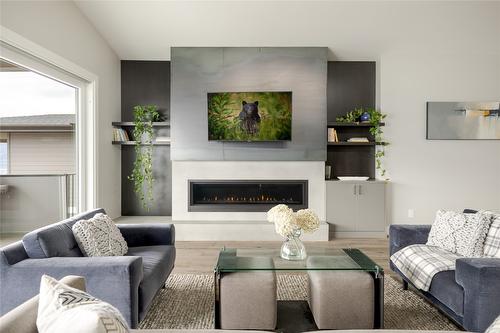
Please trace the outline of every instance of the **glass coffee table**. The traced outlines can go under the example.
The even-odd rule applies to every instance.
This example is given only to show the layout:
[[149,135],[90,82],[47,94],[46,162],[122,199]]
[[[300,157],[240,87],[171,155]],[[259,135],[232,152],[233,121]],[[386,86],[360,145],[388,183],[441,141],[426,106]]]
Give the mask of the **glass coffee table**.
[[[222,276],[227,273],[264,271],[289,272],[327,271],[362,271],[370,274],[374,281],[374,328],[383,328],[384,318],[384,270],[361,251],[357,249],[336,249],[330,248],[326,249],[312,248],[307,249],[308,256],[307,260],[297,261],[291,261],[280,258],[280,249],[273,250],[259,248],[247,249],[223,248],[220,252],[214,271],[215,308],[214,312],[215,318],[215,328],[220,328],[220,285]],[[311,325],[305,325],[298,323],[289,323],[290,319],[297,320],[296,314],[307,312],[308,308],[306,301],[278,301],[278,331],[297,332],[316,329],[313,319]],[[303,309],[283,321],[281,308],[290,308],[290,302],[294,302]],[[285,323],[290,329],[284,329],[280,323]],[[310,316],[306,313],[306,317]]]

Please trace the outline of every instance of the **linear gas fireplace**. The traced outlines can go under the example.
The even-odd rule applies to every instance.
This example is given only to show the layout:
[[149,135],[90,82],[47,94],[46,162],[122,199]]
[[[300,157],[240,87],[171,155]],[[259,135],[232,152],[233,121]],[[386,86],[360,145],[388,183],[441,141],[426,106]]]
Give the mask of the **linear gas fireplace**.
[[294,209],[302,209],[308,207],[308,180],[189,180],[189,202],[188,211],[193,212],[220,212],[224,211],[233,212],[263,212],[268,210],[278,204],[285,204]]

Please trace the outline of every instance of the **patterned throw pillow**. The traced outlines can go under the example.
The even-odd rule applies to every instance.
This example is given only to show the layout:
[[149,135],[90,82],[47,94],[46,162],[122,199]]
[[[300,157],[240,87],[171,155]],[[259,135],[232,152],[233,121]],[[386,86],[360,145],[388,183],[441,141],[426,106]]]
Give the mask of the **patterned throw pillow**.
[[484,255],[490,257],[495,257],[500,258],[500,213],[486,212],[492,215],[492,220],[484,245]]
[[80,249],[85,256],[93,257],[94,256],[121,256],[128,252],[128,247],[126,242],[121,233],[113,221],[106,215],[102,213],[98,213],[92,218],[88,220],[83,220],[79,221],[73,225],[72,230]]
[[459,213],[451,211],[439,210],[436,215],[435,221],[431,228],[428,239],[427,245],[440,247],[451,252],[459,254],[466,257],[479,257],[483,256],[484,242],[491,223],[491,215],[480,212],[473,214],[469,214]]
[[44,274],[41,280],[39,300],[38,314],[36,323],[39,333],[65,333],[69,332],[76,333],[122,333],[129,332],[128,326],[120,313],[115,307],[92,296],[80,290],[68,286]]

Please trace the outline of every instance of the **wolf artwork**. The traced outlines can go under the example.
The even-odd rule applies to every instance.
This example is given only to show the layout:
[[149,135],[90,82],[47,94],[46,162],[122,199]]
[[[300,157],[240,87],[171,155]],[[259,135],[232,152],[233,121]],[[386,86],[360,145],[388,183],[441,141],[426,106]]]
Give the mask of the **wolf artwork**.
[[253,135],[257,134],[259,129],[259,124],[261,120],[259,113],[258,106],[258,101],[251,103],[247,103],[246,101],[242,101],[242,111],[239,113],[240,125],[243,131],[244,131],[248,134]]

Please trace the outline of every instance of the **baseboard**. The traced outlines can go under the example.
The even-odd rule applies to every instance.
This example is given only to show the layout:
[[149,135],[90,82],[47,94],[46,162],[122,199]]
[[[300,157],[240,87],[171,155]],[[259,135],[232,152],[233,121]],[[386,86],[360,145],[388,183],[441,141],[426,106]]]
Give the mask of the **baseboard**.
[[[275,232],[274,224],[264,221],[222,221],[218,222],[214,221],[173,221],[176,229],[176,240],[183,241],[281,241],[284,239]],[[304,241],[328,241],[329,236],[328,223],[322,222],[318,230],[311,234],[305,234],[300,237]]]
[[335,238],[387,238],[387,234],[385,231],[375,232],[363,232],[359,231],[361,232],[336,232],[332,233],[332,237]]

